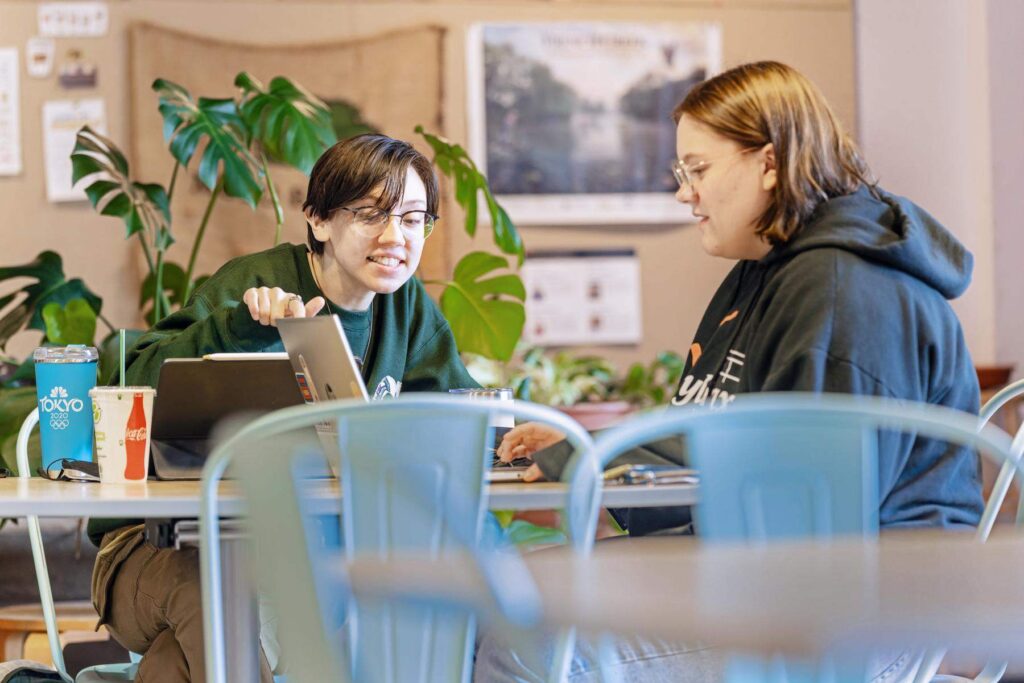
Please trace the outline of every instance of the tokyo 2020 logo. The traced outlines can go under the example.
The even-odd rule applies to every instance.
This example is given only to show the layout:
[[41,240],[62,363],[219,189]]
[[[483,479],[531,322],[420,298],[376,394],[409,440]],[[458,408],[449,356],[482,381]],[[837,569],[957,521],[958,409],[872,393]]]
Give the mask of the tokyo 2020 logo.
[[39,399],[39,407],[41,412],[47,414],[51,428],[57,430],[63,430],[69,426],[71,413],[81,412],[84,408],[84,402],[77,398],[68,398],[68,392],[64,386],[55,386],[50,391],[48,396]]

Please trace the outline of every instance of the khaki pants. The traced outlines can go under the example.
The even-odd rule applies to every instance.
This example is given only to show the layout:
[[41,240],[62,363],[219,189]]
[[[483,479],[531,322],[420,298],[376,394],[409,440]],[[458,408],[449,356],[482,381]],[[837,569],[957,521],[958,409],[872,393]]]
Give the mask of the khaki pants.
[[[136,683],[205,683],[202,607],[197,548],[159,549],[141,539],[141,533],[112,554],[103,554],[103,549],[118,532],[114,531],[104,536],[93,575],[93,600],[100,618],[117,641],[129,650],[143,655],[136,678]],[[273,677],[261,648],[260,657],[260,683],[272,683]]]

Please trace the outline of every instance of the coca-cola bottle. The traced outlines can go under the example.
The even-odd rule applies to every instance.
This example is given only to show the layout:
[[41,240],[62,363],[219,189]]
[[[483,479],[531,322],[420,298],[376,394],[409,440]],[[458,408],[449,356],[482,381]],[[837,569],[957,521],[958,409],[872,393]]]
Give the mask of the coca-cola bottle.
[[146,464],[147,426],[142,393],[135,393],[133,399],[133,405],[127,422],[125,436],[126,464],[124,474],[125,479],[132,480],[143,480],[146,475]]

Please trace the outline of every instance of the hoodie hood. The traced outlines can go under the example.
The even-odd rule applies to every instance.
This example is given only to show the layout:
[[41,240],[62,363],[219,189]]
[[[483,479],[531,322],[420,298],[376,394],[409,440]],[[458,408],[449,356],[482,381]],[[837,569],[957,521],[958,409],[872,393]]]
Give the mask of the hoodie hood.
[[868,188],[863,186],[854,193],[826,201],[817,208],[807,223],[790,242],[776,247],[761,261],[766,265],[790,259],[802,252],[820,248],[838,248],[852,253],[868,261],[904,272],[929,285],[948,299],[955,299],[963,293],[970,284],[974,257],[949,231],[927,212],[907,199],[876,189],[881,199],[874,197]]

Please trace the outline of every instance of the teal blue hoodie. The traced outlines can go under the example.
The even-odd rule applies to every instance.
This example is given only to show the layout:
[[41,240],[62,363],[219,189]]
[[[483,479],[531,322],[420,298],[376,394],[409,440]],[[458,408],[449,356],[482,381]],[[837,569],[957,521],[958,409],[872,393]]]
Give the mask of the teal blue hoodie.
[[[673,405],[726,406],[737,394],[776,391],[811,391],[883,396],[928,403],[977,414],[980,390],[958,319],[947,301],[961,295],[970,283],[973,256],[929,214],[904,198],[863,189],[822,203],[788,243],[777,246],[760,261],[740,261],[728,274],[711,301],[698,328]],[[880,524],[884,527],[910,526],[975,527],[983,507],[976,452],[932,440],[903,435],[887,435],[879,443]],[[685,523],[689,514],[677,508],[630,511],[622,515],[632,533],[645,533]],[[626,454],[615,462],[686,462],[680,442],[677,438]],[[564,456],[555,450],[534,456],[549,477],[558,475]]]

